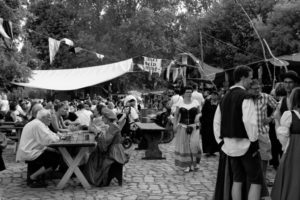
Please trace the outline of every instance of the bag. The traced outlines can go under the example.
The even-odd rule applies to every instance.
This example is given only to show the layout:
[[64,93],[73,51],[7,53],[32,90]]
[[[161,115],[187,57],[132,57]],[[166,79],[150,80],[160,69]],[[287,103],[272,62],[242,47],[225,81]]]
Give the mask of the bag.
[[186,131],[187,134],[190,135],[191,135],[193,131],[193,127],[191,126],[187,126]]

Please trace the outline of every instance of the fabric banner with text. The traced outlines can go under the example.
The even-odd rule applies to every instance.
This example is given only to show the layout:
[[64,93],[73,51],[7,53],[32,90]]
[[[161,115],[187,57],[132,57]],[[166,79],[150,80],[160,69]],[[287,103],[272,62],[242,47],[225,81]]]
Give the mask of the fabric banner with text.
[[146,57],[144,57],[144,71],[146,71],[150,72],[150,74],[154,73],[158,73],[160,75],[162,70],[161,63],[161,59],[152,58]]

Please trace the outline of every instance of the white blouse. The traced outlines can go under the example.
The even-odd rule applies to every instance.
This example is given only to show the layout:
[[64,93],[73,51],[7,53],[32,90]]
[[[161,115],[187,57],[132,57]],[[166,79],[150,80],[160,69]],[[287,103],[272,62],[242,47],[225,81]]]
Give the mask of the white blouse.
[[[276,130],[277,137],[280,142],[282,145],[282,150],[285,152],[289,144],[290,132],[290,128],[292,121],[292,112],[290,111],[285,111],[282,116],[280,120],[280,125]],[[300,114],[298,111],[294,110],[293,110],[299,119],[300,119]]]

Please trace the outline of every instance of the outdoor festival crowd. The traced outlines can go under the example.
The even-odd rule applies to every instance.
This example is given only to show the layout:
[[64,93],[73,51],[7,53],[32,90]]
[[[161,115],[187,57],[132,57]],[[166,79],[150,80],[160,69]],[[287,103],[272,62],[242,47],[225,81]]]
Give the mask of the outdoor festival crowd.
[[[299,136],[300,130],[300,87],[297,87],[300,82],[298,74],[293,71],[288,71],[281,77],[283,82],[277,83],[271,94],[263,93],[261,83],[257,80],[252,78],[253,74],[252,69],[246,66],[239,66],[234,71],[234,78],[235,84],[226,91],[220,90],[211,90],[204,93],[199,92],[198,85],[189,86],[174,90],[174,95],[169,97],[169,101],[165,102],[163,108],[167,120],[171,121],[175,135],[175,165],[187,173],[198,170],[201,166],[201,157],[204,152],[207,157],[216,156],[215,152],[220,152],[218,172],[214,199],[259,199],[271,196],[272,199],[300,199],[300,174],[296,163],[300,163],[299,150],[300,146]],[[64,138],[69,131],[88,130],[93,133],[98,144],[90,153],[80,167],[88,181],[95,186],[108,186],[114,177],[118,180],[119,185],[122,185],[122,175],[123,165],[128,162],[129,156],[124,152],[122,132],[125,128],[135,130],[130,125],[140,120],[141,111],[144,107],[143,99],[129,95],[123,99],[114,100],[101,98],[69,101],[33,101],[29,99],[23,99],[18,102],[9,102],[3,93],[0,103],[1,110],[0,120],[25,124],[22,133],[16,157],[17,161],[31,161],[37,166],[37,170],[29,173],[27,182],[30,187],[46,187],[45,176],[54,178],[65,172],[67,168],[57,149],[47,146]],[[267,169],[271,164],[277,172],[274,184],[266,176]],[[270,195],[267,186],[274,186]],[[6,169],[2,160],[1,169]]]

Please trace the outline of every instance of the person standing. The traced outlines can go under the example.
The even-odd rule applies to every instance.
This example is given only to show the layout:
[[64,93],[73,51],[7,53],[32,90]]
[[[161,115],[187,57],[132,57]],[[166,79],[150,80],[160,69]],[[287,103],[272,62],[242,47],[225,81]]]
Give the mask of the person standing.
[[271,194],[272,200],[293,200],[300,199],[300,192],[299,188],[300,178],[300,173],[299,168],[300,158],[299,154],[300,150],[300,87],[296,87],[298,88],[294,88],[290,96],[290,105],[291,110],[283,112],[282,118],[278,111],[275,116],[275,120],[277,136],[281,143],[284,149],[284,153],[280,162],[276,176],[275,181]]
[[263,180],[263,176],[260,156],[258,152],[258,134],[257,115],[254,103],[252,99],[250,99],[246,89],[248,89],[252,80],[253,74],[252,69],[247,66],[239,66],[234,71],[234,79],[235,83],[225,95],[220,104],[217,108],[214,119],[214,129],[215,137],[221,149],[229,158],[232,170],[231,171],[233,175],[233,182],[231,191],[232,199],[235,200],[242,200],[242,190],[243,182],[249,181],[250,185],[250,188],[247,196],[249,200],[256,200],[260,199],[261,187]]
[[176,133],[175,150],[175,165],[179,167],[184,168],[184,172],[189,172],[195,170],[199,168],[198,164],[199,164],[201,156],[200,140],[199,135],[199,130],[197,130],[197,125],[199,121],[200,106],[197,100],[192,100],[191,96],[192,92],[192,87],[187,86],[183,90],[183,101],[178,104],[177,105],[175,116],[175,121],[174,128]]
[[181,95],[180,97],[180,91],[177,87],[174,91],[175,93],[171,98],[170,102],[171,112],[174,113],[175,113],[177,104],[181,102],[182,102],[183,99]]
[[[254,79],[251,84],[249,92],[255,96],[254,102],[256,109],[257,113],[258,131],[258,136],[259,150],[262,161],[262,168],[265,181],[266,179],[266,174],[268,163],[268,161],[272,158],[271,151],[271,143],[269,135],[269,123],[273,120],[272,116],[268,117],[267,113],[267,109],[269,105],[274,111],[276,108],[278,103],[277,102],[271,95],[264,93],[261,92],[261,87],[259,81],[256,79]],[[263,188],[268,194],[267,188]]]
[[294,87],[295,88],[299,83],[299,78],[298,74],[294,71],[290,70],[283,74],[282,74],[281,78],[284,82],[284,86],[287,94],[286,97],[282,98],[282,100],[280,101],[279,110],[281,116],[285,111],[286,111],[290,109],[290,95]]
[[200,106],[200,109],[202,109],[202,107],[204,104],[205,100],[202,94],[203,93],[198,92],[198,85],[193,85],[193,87],[192,100],[197,100]]
[[205,102],[202,109],[202,115],[200,119],[201,125],[201,130],[200,132],[202,137],[202,141],[203,153],[207,153],[206,154],[207,157],[211,156],[215,156],[215,152],[219,151],[219,148],[217,143],[214,137],[213,126],[214,115],[217,108],[218,102],[219,104],[219,99],[218,92],[214,91],[213,91],[210,96]]
[[[276,171],[279,165],[279,160],[283,152],[282,150],[282,146],[278,139],[276,135],[275,125],[275,121],[273,120],[269,125],[270,128],[269,133],[270,138],[271,142],[271,146],[272,158],[269,162],[270,166],[271,164]],[[278,82],[277,84],[276,82],[275,88],[271,91],[271,95],[276,99],[276,101],[280,102],[282,98],[283,98],[287,95],[284,84],[283,82]],[[271,115],[273,112],[270,107],[268,107],[268,114]]]
[[[282,116],[285,111],[290,110],[290,96],[293,89],[294,88],[299,84],[300,80],[299,76],[298,75],[295,71],[290,70],[285,73],[281,75],[281,79],[285,82],[283,82],[286,93],[286,96],[282,98],[274,114],[275,115],[277,115]],[[279,155],[276,156],[278,157],[273,158],[272,162],[277,168],[277,166],[279,163],[279,156],[283,155],[282,154],[282,150],[284,149],[281,149],[281,151],[277,150],[279,151]]]

